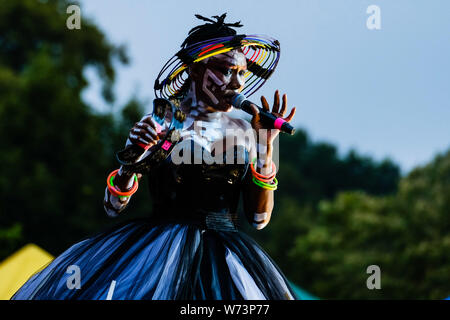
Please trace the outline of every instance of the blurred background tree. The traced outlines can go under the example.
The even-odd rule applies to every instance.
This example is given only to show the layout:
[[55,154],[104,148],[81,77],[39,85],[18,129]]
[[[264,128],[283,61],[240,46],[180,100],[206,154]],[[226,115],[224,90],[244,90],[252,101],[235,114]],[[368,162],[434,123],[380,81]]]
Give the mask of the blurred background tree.
[[[333,200],[321,200],[313,210],[309,209],[301,211],[289,202],[281,202],[280,213],[290,215],[291,223],[298,225],[302,233],[297,233],[292,237],[295,244],[286,249],[286,265],[290,265],[292,270],[292,279],[315,293],[320,292],[322,297],[333,299],[367,299],[371,298],[392,299],[441,299],[448,296],[450,276],[450,221],[449,217],[450,207],[450,151],[439,156],[427,166],[413,170],[408,176],[400,180],[398,192],[388,196],[373,196],[360,191],[345,192],[339,193]],[[367,278],[366,269],[369,265],[377,265],[381,267],[382,290],[367,290],[366,285]],[[275,225],[287,224],[287,220],[280,217]]]
[[0,7],[0,117],[1,121],[0,190],[2,197],[0,204],[0,238],[2,242],[0,254],[1,259],[25,243],[34,242],[55,255],[74,242],[112,221],[102,214],[105,178],[108,172],[116,166],[112,153],[125,143],[123,123],[130,123],[130,118],[139,119],[143,112],[143,107],[135,98],[123,108],[122,114],[98,114],[81,99],[81,91],[89,85],[84,73],[87,67],[94,68],[103,84],[102,93],[105,100],[111,104],[114,100],[113,87],[115,73],[112,62],[129,63],[124,47],[111,45],[98,28],[88,20],[82,20],[82,30],[70,30],[66,28],[68,1],[46,1],[24,0],[20,1],[4,1]]
[[[86,68],[94,68],[102,82],[102,96],[112,106],[114,99],[114,61],[127,65],[129,61],[124,47],[111,44],[95,24],[82,18],[82,30],[67,30],[66,25],[68,0],[22,1],[3,1],[0,11],[0,146],[0,260],[31,241],[56,256],[75,242],[121,221],[150,214],[151,202],[146,184],[142,185],[122,217],[111,219],[106,216],[102,204],[107,174],[117,166],[113,153],[122,147],[129,129],[144,114],[147,103],[132,96],[128,103],[115,112],[98,113],[81,99],[81,91],[89,85],[85,74]],[[279,188],[276,193],[276,203],[271,223],[262,231],[255,231],[247,223],[241,223],[244,231],[249,232],[274,259],[289,278],[317,296],[332,299],[444,298],[450,292],[449,233],[450,153],[440,155],[429,165],[412,171],[408,176],[401,178],[398,166],[390,160],[377,161],[353,151],[339,157],[336,147],[328,143],[312,142],[304,130],[298,129],[295,136],[280,135]],[[366,268],[373,264],[381,266],[382,290],[368,290],[366,286]]]

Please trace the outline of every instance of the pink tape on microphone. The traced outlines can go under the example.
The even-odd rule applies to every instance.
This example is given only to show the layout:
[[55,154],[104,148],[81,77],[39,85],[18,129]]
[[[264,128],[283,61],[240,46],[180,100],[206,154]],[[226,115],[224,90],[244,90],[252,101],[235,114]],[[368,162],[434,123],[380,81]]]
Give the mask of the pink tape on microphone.
[[274,123],[274,128],[278,129],[279,130],[280,130],[284,122],[287,122],[281,118],[277,118]]

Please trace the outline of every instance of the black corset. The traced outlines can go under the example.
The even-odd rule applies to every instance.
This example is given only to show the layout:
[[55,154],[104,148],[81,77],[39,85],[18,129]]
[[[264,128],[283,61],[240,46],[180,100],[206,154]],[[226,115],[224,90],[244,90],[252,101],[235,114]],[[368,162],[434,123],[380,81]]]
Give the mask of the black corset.
[[226,154],[223,155],[223,164],[206,164],[203,160],[202,164],[181,164],[177,165],[173,163],[170,155],[164,162],[149,172],[149,187],[153,202],[153,209],[152,220],[161,222],[188,223],[197,225],[203,228],[230,231],[235,230],[235,223],[237,219],[237,209],[243,180],[249,168],[248,150],[234,146],[234,164],[225,164]]

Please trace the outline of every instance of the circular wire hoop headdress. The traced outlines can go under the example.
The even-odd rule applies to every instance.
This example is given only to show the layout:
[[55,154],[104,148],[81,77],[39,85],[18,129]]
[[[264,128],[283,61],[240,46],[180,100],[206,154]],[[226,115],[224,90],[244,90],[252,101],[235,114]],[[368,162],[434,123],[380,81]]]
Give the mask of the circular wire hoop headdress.
[[183,99],[186,95],[190,87],[188,69],[190,64],[199,62],[210,57],[237,49],[241,49],[246,58],[247,66],[247,71],[245,75],[245,85],[241,93],[248,97],[254,93],[264,84],[274,71],[278,63],[280,56],[280,43],[276,39],[263,35],[248,35],[242,34],[214,38],[198,42],[181,49],[170,59],[167,62],[159,73],[154,86],[155,96],[159,98],[174,99]]

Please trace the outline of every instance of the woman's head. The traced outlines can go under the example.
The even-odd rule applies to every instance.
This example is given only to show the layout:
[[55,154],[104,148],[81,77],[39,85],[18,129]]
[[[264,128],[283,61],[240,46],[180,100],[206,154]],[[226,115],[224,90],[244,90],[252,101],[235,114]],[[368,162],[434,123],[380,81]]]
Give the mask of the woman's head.
[[[210,57],[190,65],[188,73],[191,84],[188,96],[195,101],[191,101],[191,103],[208,106],[220,111],[229,111],[231,108],[231,97],[243,89],[245,81],[243,76],[247,70],[246,58],[241,49],[237,49]],[[240,22],[232,23],[224,23],[226,13],[220,16],[214,16],[216,21],[197,15],[196,17],[207,22],[207,23],[191,29],[188,36],[182,44],[182,48],[204,41],[217,38],[236,35],[236,31],[230,27],[241,27]]]
[[231,111],[230,98],[238,92],[250,96],[260,89],[274,71],[278,63],[280,55],[280,45],[277,40],[263,35],[253,35],[239,34],[232,28],[241,27],[240,22],[232,23],[224,23],[226,14],[211,17],[217,21],[196,15],[196,17],[207,22],[191,29],[188,36],[181,45],[182,49],[177,52],[173,57],[168,60],[159,73],[154,85],[155,95],[160,98],[172,99],[182,101],[182,106],[210,106],[214,109],[224,111]]
[[189,69],[189,75],[191,83],[190,93],[191,99],[194,94],[197,104],[213,107],[216,110],[226,112],[231,110],[231,100],[234,95],[241,92],[245,84],[245,74],[247,71],[247,64],[245,55],[239,50],[233,50],[206,59],[191,65]]

